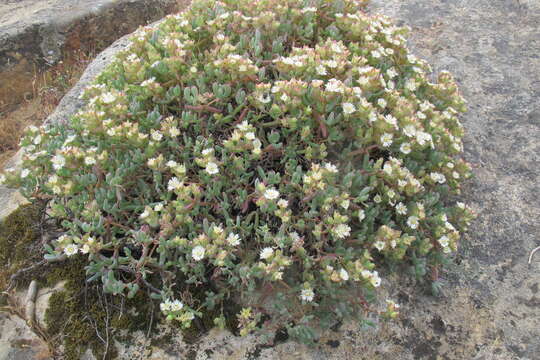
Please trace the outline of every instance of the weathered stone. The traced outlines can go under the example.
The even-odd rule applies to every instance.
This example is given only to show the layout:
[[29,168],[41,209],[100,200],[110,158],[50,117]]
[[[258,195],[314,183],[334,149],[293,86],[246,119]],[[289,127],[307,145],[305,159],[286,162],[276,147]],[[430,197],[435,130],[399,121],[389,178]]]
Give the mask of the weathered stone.
[[44,356],[48,354],[46,346],[43,343],[35,334],[31,332],[29,328],[24,321],[19,318],[14,316],[10,316],[6,313],[0,312],[0,359],[5,360],[30,360],[38,358],[40,354]]
[[[16,210],[20,206],[28,201],[16,190],[7,188],[3,185],[0,185],[0,222],[11,213]],[[21,160],[21,153],[19,152],[4,165],[5,169],[13,168],[17,167]]]
[[86,51],[103,48],[122,36],[131,32],[141,25],[145,25],[177,10],[183,2],[175,0],[98,0],[94,1],[80,0],[9,0],[0,4],[0,78],[0,105],[4,106],[19,102],[32,94],[35,79],[40,72],[61,60],[67,55],[79,50]]

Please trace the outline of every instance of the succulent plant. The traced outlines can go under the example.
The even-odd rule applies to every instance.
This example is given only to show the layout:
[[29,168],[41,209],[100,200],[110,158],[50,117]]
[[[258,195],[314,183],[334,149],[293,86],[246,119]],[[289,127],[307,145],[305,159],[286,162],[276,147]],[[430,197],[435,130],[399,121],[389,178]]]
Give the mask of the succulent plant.
[[[244,307],[238,317],[242,333],[285,326],[290,334],[307,343],[313,339],[315,328],[374,311],[369,306],[388,266],[413,266],[421,277],[440,268],[446,256],[457,249],[460,236],[474,215],[468,207],[454,200],[462,181],[470,176],[470,166],[461,159],[463,128],[457,116],[466,109],[451,74],[443,72],[431,83],[430,66],[410,53],[406,45],[407,28],[395,26],[387,17],[364,13],[365,0],[197,0],[185,12],[165,18],[158,26],[141,28],[134,34],[131,43],[82,95],[88,104],[66,124],[29,128],[22,142],[25,153],[22,169],[6,172],[4,182],[22,189],[27,198],[49,199],[50,214],[58,219],[66,234],[47,245],[48,256],[85,256],[88,260],[87,272],[90,280],[102,280],[105,291],[131,297],[144,286],[160,299],[163,315],[189,328],[194,318],[219,307],[225,299],[233,299]],[[398,306],[391,299],[382,314],[394,319]],[[196,302],[189,292],[203,288],[207,296]]]

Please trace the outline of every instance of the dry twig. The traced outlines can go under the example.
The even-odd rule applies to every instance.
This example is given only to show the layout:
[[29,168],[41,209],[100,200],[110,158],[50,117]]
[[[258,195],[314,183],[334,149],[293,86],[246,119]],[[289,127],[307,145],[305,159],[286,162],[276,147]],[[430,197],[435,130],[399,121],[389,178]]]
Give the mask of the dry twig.
[[540,246],[532,250],[529,256],[528,263],[530,265],[532,261],[533,256],[539,249],[540,251]]

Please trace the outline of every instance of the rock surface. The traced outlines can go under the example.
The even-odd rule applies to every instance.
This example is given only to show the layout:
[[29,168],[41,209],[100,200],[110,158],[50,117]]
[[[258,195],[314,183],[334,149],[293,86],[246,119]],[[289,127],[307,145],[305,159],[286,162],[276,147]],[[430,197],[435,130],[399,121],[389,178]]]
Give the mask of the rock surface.
[[146,24],[176,10],[183,1],[173,0],[9,0],[0,2],[0,78],[0,105],[9,105],[20,101],[32,93],[33,81],[39,72],[63,59],[65,55],[78,50],[90,50],[107,46],[120,37],[135,30],[138,26]]
[[[463,191],[463,199],[477,210],[478,218],[464,242],[455,262],[442,276],[445,285],[442,297],[436,298],[427,295],[423,288],[402,277],[389,277],[383,284],[388,296],[402,303],[402,318],[396,322],[376,324],[376,329],[365,329],[353,324],[346,324],[337,332],[329,331],[315,348],[308,348],[288,341],[270,348],[255,337],[236,338],[226,332],[214,330],[194,345],[185,345],[173,335],[171,342],[154,349],[142,334],[128,346],[120,346],[120,358],[143,359],[372,359],[467,359],[484,360],[536,359],[540,358],[540,252],[528,265],[528,257],[531,250],[540,244],[539,158],[540,117],[540,3],[535,0],[407,0],[373,0],[372,10],[389,15],[412,27],[411,46],[417,55],[428,60],[436,72],[445,69],[454,74],[469,105],[469,111],[462,120],[466,129],[465,147],[466,159],[474,165],[475,177]],[[125,39],[118,42],[91,65],[76,88],[70,92],[49,121],[64,121],[81,105],[77,98],[81,88],[96,74],[115,52],[126,44]]]

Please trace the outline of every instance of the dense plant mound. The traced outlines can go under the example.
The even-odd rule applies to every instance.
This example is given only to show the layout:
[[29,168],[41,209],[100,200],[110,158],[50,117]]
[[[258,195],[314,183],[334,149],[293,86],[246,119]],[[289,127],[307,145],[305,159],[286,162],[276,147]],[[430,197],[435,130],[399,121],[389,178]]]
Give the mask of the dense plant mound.
[[[189,327],[194,318],[219,308],[224,301],[232,299],[245,307],[238,316],[242,335],[263,324],[269,329],[285,324],[290,333],[308,342],[312,335],[308,324],[330,325],[339,319],[362,314],[381,281],[379,271],[387,264],[415,265],[421,274],[437,271],[446,254],[456,250],[460,234],[473,215],[463,204],[451,205],[451,195],[459,191],[459,183],[471,173],[468,165],[461,159],[463,129],[456,116],[466,107],[450,74],[441,72],[435,84],[428,80],[429,66],[409,53],[404,36],[408,30],[393,25],[387,18],[362,13],[363,1],[353,0],[198,0],[184,13],[166,18],[159,26],[140,29],[131,44],[83,95],[89,104],[66,125],[30,129],[22,144],[26,152],[22,171],[7,172],[7,183],[22,187],[27,197],[50,199],[50,213],[58,219],[67,233],[49,245],[49,255],[87,256],[89,279],[101,279],[107,292],[132,296],[142,287],[148,287],[160,301],[163,313]],[[396,305],[390,301],[385,316],[396,316]],[[191,295],[205,290],[203,301]],[[224,324],[225,318],[217,317],[216,324]]]

